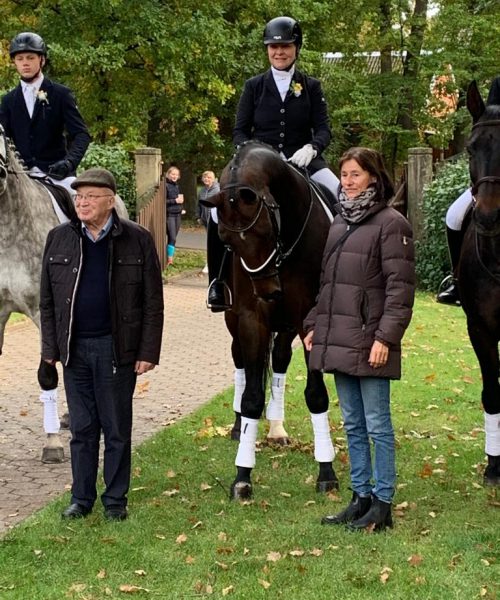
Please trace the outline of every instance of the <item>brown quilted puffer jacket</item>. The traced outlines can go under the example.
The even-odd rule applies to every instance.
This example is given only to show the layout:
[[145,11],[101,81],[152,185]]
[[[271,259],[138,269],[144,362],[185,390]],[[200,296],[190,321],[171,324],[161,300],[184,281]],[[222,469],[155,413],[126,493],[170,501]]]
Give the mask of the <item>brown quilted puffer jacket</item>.
[[[411,225],[399,212],[381,203],[372,207],[367,213],[366,217],[332,253],[333,247],[346,231],[348,224],[340,215],[335,216],[324,251],[320,288],[316,305],[310,312],[304,322],[305,331],[314,330],[313,345],[310,355],[310,368],[327,372],[337,371],[355,376],[371,376],[399,379],[401,375],[401,340],[411,319],[415,287],[414,250]],[[375,338],[389,346],[389,356],[386,366],[375,369],[369,366],[368,360],[370,351]]]

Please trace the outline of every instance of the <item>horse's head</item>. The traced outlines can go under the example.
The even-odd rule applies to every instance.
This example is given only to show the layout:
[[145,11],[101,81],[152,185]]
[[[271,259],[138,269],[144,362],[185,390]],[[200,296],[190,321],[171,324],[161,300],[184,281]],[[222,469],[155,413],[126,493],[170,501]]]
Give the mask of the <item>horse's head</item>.
[[278,300],[282,294],[278,270],[280,222],[279,206],[270,190],[270,166],[265,164],[270,161],[280,169],[285,165],[275,151],[261,144],[250,143],[240,148],[220,177],[221,192],[203,202],[206,206],[213,206],[217,208],[219,234],[222,241],[232,249],[240,259],[242,267],[252,281],[254,295],[266,301]]
[[475,81],[469,85],[467,93],[467,107],[473,119],[473,127],[467,143],[467,149],[469,156],[469,166],[472,185],[472,193],[478,207],[484,215],[492,219],[497,219],[500,203],[500,87],[496,79],[489,94],[487,105],[485,105]]

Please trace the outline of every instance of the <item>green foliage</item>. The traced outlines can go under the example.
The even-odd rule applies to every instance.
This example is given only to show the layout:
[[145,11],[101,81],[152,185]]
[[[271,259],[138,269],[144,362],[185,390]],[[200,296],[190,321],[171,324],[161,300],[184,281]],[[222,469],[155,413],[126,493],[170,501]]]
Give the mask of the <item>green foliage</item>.
[[98,167],[107,169],[112,172],[115,177],[117,185],[117,191],[123,200],[129,212],[129,216],[132,220],[135,214],[136,200],[135,172],[133,160],[127,150],[120,144],[108,145],[91,142],[84,158],[79,167],[79,172],[92,167]]
[[[310,417],[304,403],[305,370],[302,349],[295,352],[287,381],[286,426],[293,443],[288,447],[273,448],[260,441],[253,478],[255,498],[243,504],[228,501],[228,490],[235,473],[236,444],[229,439],[227,426],[232,422],[232,389],[221,393],[196,412],[167,427],[134,450],[128,521],[121,523],[105,522],[99,500],[88,518],[65,524],[59,514],[69,501],[69,492],[7,533],[1,541],[0,597],[4,600],[116,599],[130,597],[148,599],[230,598],[236,600],[286,599],[301,600],[397,600],[413,598],[419,600],[498,598],[498,492],[483,488],[484,448],[483,419],[480,404],[481,375],[467,337],[463,311],[437,304],[431,296],[418,294],[412,323],[404,339],[403,380],[392,383],[391,408],[397,443],[398,486],[394,506],[395,528],[382,534],[351,533],[344,527],[321,527],[320,517],[339,511],[351,497],[345,434],[331,376],[325,376],[331,399],[330,421],[337,454],[335,465],[341,484],[340,494],[318,495],[314,489],[318,468],[313,456]],[[156,394],[159,403],[170,402],[163,388],[144,384],[143,394]],[[192,339],[199,343],[199,331],[195,329]],[[187,361],[186,368],[202,368]],[[168,370],[168,360],[157,368]],[[177,411],[174,401],[170,417]],[[261,440],[265,425],[261,423]]]
[[422,239],[416,243],[416,269],[420,289],[436,291],[443,278],[450,273],[450,263],[445,232],[445,218],[447,209],[452,203],[470,184],[468,162],[464,157],[454,162],[446,162],[439,169],[433,181],[424,191],[423,205],[422,209],[425,216]]

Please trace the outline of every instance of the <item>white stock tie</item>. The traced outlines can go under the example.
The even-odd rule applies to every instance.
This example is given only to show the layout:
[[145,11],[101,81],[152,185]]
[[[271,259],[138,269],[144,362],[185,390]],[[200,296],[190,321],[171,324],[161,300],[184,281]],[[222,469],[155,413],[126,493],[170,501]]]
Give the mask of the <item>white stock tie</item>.
[[24,96],[27,108],[30,118],[32,118],[34,110],[34,107],[36,99],[36,95],[37,91],[34,86],[26,86],[26,90]]

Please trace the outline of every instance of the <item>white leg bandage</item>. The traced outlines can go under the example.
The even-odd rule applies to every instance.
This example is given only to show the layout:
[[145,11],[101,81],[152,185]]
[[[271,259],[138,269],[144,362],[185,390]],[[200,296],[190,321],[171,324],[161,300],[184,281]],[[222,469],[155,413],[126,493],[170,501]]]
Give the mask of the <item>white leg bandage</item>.
[[241,429],[240,440],[237,455],[235,461],[235,465],[241,467],[253,468],[255,465],[255,451],[259,420],[242,417],[241,422]]
[[242,397],[245,387],[246,382],[245,373],[245,369],[235,369],[234,374],[234,389],[233,406],[233,410],[238,413],[241,413],[241,403]]
[[335,452],[330,434],[330,427],[328,417],[328,412],[317,414],[311,413],[311,418],[314,434],[314,454],[316,462],[332,462],[335,456]]
[[44,415],[43,419],[44,427],[45,434],[54,434],[59,433],[60,427],[57,404],[57,388],[52,390],[45,390],[40,393],[40,401],[42,401],[44,405]]
[[271,389],[271,394],[266,411],[266,418],[269,420],[275,420],[284,421],[284,398],[285,392],[286,374],[277,373],[273,373]]
[[491,456],[500,456],[500,413],[492,415],[493,414],[484,413],[485,427],[485,453]]

